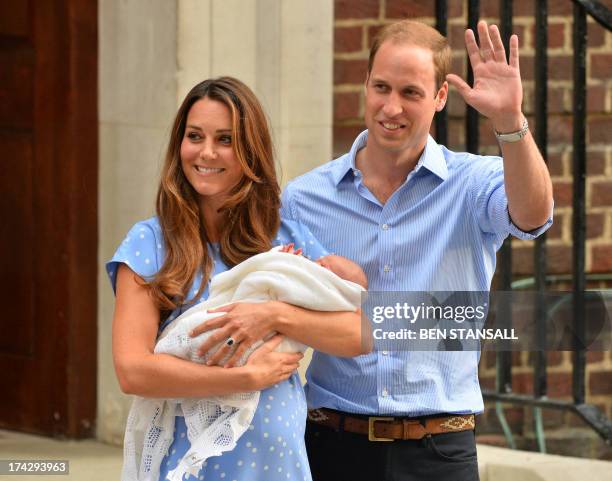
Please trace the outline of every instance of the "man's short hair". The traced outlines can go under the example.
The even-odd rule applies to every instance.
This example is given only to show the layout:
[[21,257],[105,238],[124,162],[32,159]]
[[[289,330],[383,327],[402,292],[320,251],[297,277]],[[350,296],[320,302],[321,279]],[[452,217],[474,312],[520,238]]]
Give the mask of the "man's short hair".
[[432,51],[436,78],[436,88],[439,89],[446,79],[446,76],[450,69],[451,57],[451,50],[449,45],[447,39],[432,27],[423,23],[412,20],[403,20],[388,25],[382,28],[374,38],[370,51],[368,65],[368,74],[371,74],[375,56],[381,45],[388,40],[394,42],[407,44],[423,48]]

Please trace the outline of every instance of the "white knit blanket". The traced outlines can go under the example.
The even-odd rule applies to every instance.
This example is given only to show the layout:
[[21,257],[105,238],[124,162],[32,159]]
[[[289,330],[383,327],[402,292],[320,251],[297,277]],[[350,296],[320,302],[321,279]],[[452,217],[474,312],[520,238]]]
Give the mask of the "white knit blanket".
[[[165,353],[203,364],[222,344],[213,348],[202,358],[197,356],[197,349],[215,331],[209,331],[194,338],[189,337],[190,330],[205,321],[224,313],[207,314],[207,310],[233,302],[263,302],[269,300],[277,300],[309,309],[321,311],[355,311],[360,305],[363,288],[355,283],[343,280],[330,271],[301,256],[278,252],[277,248],[249,259],[212,279],[208,300],[189,309],[166,327],[157,342],[154,353]],[[258,404],[260,392],[256,391],[211,398],[159,399],[135,397],[128,417],[124,443],[124,462],[121,481],[157,481],[161,462],[173,441],[174,418],[177,413],[184,415],[191,447],[168,477],[172,481],[180,481],[186,473],[196,475],[206,459],[233,449],[241,435],[248,429]],[[305,351],[305,345],[285,338],[276,351],[289,352]],[[253,349],[244,356],[244,362]]]

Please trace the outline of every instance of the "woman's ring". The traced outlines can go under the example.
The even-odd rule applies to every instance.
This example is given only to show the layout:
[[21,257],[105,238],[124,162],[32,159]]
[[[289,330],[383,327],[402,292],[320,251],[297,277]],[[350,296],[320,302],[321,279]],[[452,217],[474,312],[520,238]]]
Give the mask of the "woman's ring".
[[225,342],[227,346],[232,346],[235,342],[235,341],[231,336],[227,338],[226,342]]

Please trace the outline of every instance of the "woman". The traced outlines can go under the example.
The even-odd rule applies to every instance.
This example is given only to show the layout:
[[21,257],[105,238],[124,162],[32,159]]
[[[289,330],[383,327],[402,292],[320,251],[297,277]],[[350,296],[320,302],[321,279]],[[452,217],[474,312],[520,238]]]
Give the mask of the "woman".
[[[273,245],[294,243],[303,249],[304,255],[315,259],[326,253],[303,225],[279,219],[279,188],[275,173],[270,134],[261,106],[249,88],[235,78],[224,77],[203,81],[189,92],[179,109],[173,127],[157,195],[157,217],[136,223],[106,268],[116,291],[116,304],[113,322],[113,355],[120,386],[125,393],[160,398],[207,397],[262,389],[261,399],[252,424],[234,450],[209,460],[194,479],[245,480],[310,479],[303,439],[306,409],[302,388],[296,373],[301,354],[273,352],[282,338],[278,334],[252,354],[246,365],[229,369],[193,363],[167,355],[153,354],[156,337],[166,324],[189,307],[207,298],[210,278],[252,256],[270,249]],[[216,321],[217,335],[238,344],[238,352],[276,331],[328,353],[343,356],[362,354],[359,313],[326,313],[309,311],[279,302],[238,304],[226,309],[228,313]],[[174,440],[161,464],[159,480],[163,480],[189,448],[184,420],[177,412]]]

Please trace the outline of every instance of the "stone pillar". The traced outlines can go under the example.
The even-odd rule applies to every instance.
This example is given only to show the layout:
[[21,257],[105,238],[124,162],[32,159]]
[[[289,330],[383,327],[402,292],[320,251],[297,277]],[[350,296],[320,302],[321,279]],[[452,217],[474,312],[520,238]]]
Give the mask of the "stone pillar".
[[114,299],[104,267],[133,223],[154,215],[154,204],[160,166],[175,111],[176,85],[176,5],[174,1],[162,0],[99,0],[99,137],[100,141],[99,162],[99,228],[98,365],[98,407],[97,434],[99,439],[121,445],[130,399],[119,390],[113,367],[111,347],[111,327],[114,304]]

